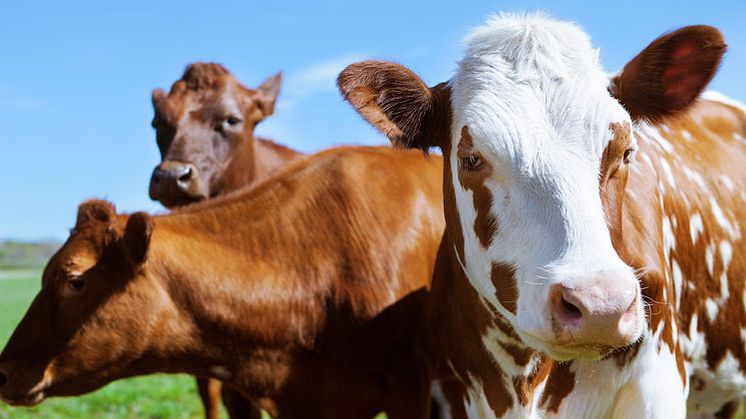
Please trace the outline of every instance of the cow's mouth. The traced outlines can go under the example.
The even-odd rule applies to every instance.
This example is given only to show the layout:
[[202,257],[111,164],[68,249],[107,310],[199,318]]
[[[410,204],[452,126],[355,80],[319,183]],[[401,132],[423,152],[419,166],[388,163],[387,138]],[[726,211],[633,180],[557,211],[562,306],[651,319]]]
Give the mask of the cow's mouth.
[[45,392],[42,390],[32,390],[32,391],[22,396],[18,397],[9,397],[3,394],[0,394],[0,399],[7,404],[13,406],[19,406],[28,407],[36,405],[42,402],[45,398]]
[[173,208],[182,206],[198,202],[207,198],[203,195],[193,195],[181,194],[174,196],[160,196],[156,198],[152,198],[157,200],[167,208]]
[[539,350],[545,353],[554,360],[562,362],[574,360],[579,360],[596,361],[604,358],[614,351],[614,348],[604,345],[570,342],[552,342],[529,333],[519,333],[523,341],[529,346]]

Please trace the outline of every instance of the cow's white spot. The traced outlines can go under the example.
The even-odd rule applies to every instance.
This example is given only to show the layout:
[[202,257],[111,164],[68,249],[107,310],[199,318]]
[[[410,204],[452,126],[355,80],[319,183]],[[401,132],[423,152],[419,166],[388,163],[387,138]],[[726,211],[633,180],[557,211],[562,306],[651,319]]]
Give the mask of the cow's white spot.
[[716,317],[718,313],[719,309],[718,303],[714,300],[711,298],[707,298],[705,301],[705,307],[707,316],[710,322],[712,322]]
[[643,133],[649,138],[655,141],[661,148],[663,150],[668,153],[673,153],[673,147],[671,143],[662,137],[659,131],[654,127],[648,124],[640,124],[638,129]]
[[692,244],[696,244],[698,236],[703,230],[703,223],[702,219],[701,214],[697,212],[690,217],[690,230],[691,240]]
[[715,199],[712,196],[710,199],[710,203],[713,215],[718,223],[722,229],[726,231],[730,238],[734,239],[738,237],[738,232],[736,228],[726,217],[721,208]]
[[[675,293],[675,306],[677,310],[680,306],[681,293],[683,280],[683,275],[680,268],[678,263],[675,258],[672,258],[672,271],[673,281]],[[664,290],[664,300],[667,300],[665,293],[665,287]]]
[[715,245],[714,241],[709,243],[705,250],[705,256],[706,264],[710,277],[714,277],[714,259]]
[[707,185],[704,179],[700,173],[692,170],[684,165],[683,170],[686,177],[697,185],[703,190],[708,190]]
[[669,164],[666,159],[661,159],[660,162],[662,168],[665,176],[668,182],[671,186],[673,188],[677,187],[676,186],[675,181],[671,168]]
[[735,189],[735,185],[731,178],[724,174],[722,175],[721,176],[721,180],[724,185],[728,190],[729,192],[733,192]]

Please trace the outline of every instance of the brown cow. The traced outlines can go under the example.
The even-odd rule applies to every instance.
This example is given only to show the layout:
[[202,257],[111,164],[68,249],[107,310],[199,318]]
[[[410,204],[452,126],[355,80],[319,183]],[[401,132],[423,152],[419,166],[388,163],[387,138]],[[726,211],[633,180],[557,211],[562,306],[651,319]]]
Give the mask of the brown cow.
[[[227,193],[261,180],[298,158],[301,154],[266,139],[254,137],[254,129],[257,124],[273,113],[282,78],[279,73],[265,81],[256,89],[246,88],[220,64],[196,62],[188,66],[181,79],[174,83],[168,95],[162,90],[156,88],[151,95],[155,114],[152,124],[156,131],[156,137],[162,160],[153,172],[150,184],[150,197],[170,208]],[[218,419],[221,386],[218,380],[197,379],[197,387],[208,419]],[[261,412],[238,394],[223,388],[223,398],[230,416],[238,418],[260,418]]]
[[612,78],[603,71],[587,35],[574,25],[537,16],[500,15],[474,31],[466,40],[467,50],[454,78],[430,89],[414,73],[396,64],[371,61],[350,65],[339,77],[339,88],[354,107],[396,144],[425,149],[435,145],[443,149],[446,232],[439,253],[433,285],[433,316],[442,327],[432,329],[454,370],[468,386],[467,408],[472,417],[631,418],[682,418],[688,413],[711,414],[746,391],[746,240],[742,239],[746,226],[746,108],[720,96],[714,100],[695,100],[714,76],[726,47],[719,30],[706,26],[685,27],[656,39]]
[[441,159],[383,148],[342,148],[316,154],[257,187],[157,216],[116,214],[111,203],[92,200],[81,205],[70,237],[44,270],[41,290],[0,356],[0,398],[13,405],[31,405],[51,396],[75,395],[92,391],[115,379],[156,372],[181,372],[222,379],[277,418],[369,418],[383,409],[392,418],[425,418],[429,409],[432,357],[421,343],[424,327],[424,297],[431,278],[437,247],[444,228],[440,188]]
[[220,195],[266,178],[301,155],[297,152],[265,139],[254,137],[254,130],[257,124],[273,113],[282,78],[279,73],[265,81],[256,89],[245,88],[221,65],[213,63],[195,63],[188,66],[181,79],[173,84],[168,95],[162,89],[155,89],[151,95],[155,114],[152,124],[155,129],[162,161],[154,170],[150,185],[150,196],[168,208]]

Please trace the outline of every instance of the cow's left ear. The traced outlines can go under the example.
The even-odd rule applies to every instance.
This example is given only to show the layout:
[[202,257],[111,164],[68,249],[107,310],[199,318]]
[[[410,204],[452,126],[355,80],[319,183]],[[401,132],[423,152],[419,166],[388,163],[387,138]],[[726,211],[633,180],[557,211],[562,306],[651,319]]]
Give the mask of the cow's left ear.
[[265,118],[273,114],[277,98],[279,94],[283,77],[282,72],[278,72],[264,81],[257,90],[254,98],[264,118]]
[[137,212],[130,215],[126,224],[123,235],[120,242],[124,255],[135,268],[146,261],[153,228],[153,222],[150,216],[144,212]]
[[635,120],[641,119],[654,121],[681,111],[687,108],[705,88],[717,71],[723,55],[727,48],[722,34],[714,27],[700,25],[685,27],[662,36],[655,40],[626,65],[620,74],[614,77],[609,88],[612,95],[617,98]]
[[431,147],[442,146],[449,137],[450,123],[450,88],[445,82],[430,88],[413,72],[398,64],[381,61],[365,61],[349,65],[341,72],[337,80],[338,87],[343,96],[364,119],[387,136],[394,145],[406,148],[419,148],[425,151]]

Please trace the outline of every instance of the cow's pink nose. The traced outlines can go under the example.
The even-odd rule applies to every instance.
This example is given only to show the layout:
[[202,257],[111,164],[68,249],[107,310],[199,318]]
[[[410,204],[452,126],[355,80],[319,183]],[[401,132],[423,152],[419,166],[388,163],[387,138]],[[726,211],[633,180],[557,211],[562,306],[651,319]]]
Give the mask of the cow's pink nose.
[[600,273],[592,276],[576,278],[566,284],[555,285],[550,293],[550,301],[552,309],[552,323],[555,336],[560,343],[617,347],[629,345],[636,339],[640,328],[641,305],[638,300],[639,296],[639,287],[636,281],[632,281],[627,278],[620,278],[616,275]]

